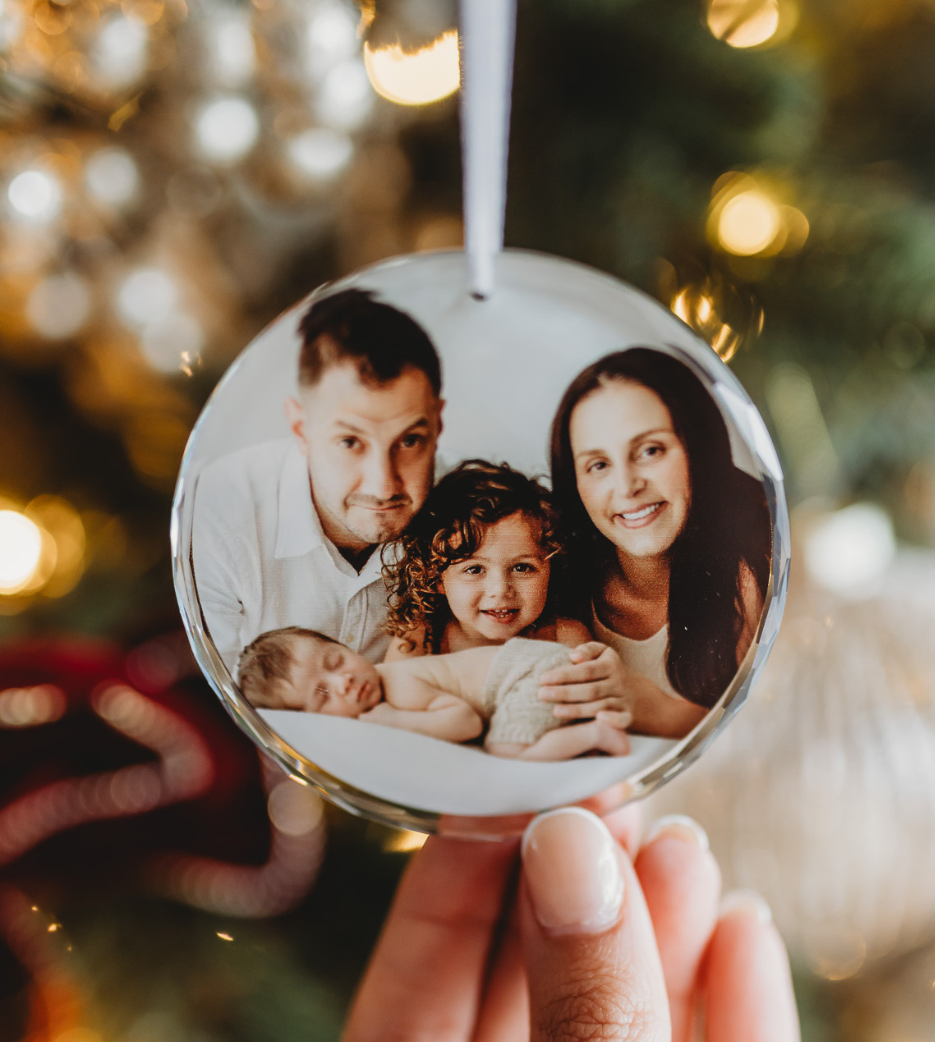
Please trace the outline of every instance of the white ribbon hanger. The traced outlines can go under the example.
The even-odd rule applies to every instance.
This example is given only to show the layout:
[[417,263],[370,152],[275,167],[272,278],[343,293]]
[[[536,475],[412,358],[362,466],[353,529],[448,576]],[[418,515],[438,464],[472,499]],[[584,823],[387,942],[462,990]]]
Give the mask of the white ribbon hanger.
[[487,299],[494,290],[496,257],[503,250],[510,109],[516,14],[515,0],[460,0],[460,24],[462,85],[461,92],[461,119],[465,245],[469,267],[471,294],[479,299]]

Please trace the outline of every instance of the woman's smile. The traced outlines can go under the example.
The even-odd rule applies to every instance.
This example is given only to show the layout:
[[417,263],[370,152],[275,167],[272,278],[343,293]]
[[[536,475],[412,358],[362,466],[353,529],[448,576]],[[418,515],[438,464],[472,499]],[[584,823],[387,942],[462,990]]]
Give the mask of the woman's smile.
[[641,384],[622,379],[609,382],[582,398],[571,413],[569,431],[579,496],[595,527],[625,556],[650,559],[667,553],[684,528],[692,499],[687,454],[679,436],[675,432],[669,411],[659,396]]
[[634,528],[643,527],[652,523],[666,507],[668,503],[660,501],[630,512],[621,512],[614,515],[614,520],[628,528]]

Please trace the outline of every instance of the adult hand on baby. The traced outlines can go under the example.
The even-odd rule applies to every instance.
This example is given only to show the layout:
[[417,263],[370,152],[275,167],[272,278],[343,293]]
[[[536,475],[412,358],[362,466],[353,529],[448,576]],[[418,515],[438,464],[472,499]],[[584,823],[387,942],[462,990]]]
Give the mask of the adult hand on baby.
[[603,643],[592,641],[578,646],[569,652],[569,665],[549,670],[541,676],[540,699],[556,703],[554,715],[564,720],[596,718],[600,712],[602,720],[622,729],[631,723],[634,702],[624,665],[615,651]]
[[410,863],[348,1021],[343,1042],[385,1042],[389,1039],[421,1039],[425,1042],[550,1042],[597,1037],[635,1042],[690,1042],[698,1009],[704,1016],[707,1042],[796,1042],[799,1035],[787,961],[781,941],[757,898],[735,898],[718,912],[720,876],[700,828],[681,818],[658,824],[632,863],[625,849],[635,851],[638,813],[630,807],[608,817],[606,824],[590,813],[574,807],[538,817],[526,831],[518,898],[510,890],[517,843],[480,843],[432,838]]
[[570,652],[570,665],[548,671],[541,676],[540,698],[548,702],[555,702],[554,715],[563,721],[593,717],[608,725],[635,733],[671,738],[682,738],[706,716],[707,709],[686,700],[666,694],[650,679],[629,673],[617,653],[605,644],[591,641],[578,646]]

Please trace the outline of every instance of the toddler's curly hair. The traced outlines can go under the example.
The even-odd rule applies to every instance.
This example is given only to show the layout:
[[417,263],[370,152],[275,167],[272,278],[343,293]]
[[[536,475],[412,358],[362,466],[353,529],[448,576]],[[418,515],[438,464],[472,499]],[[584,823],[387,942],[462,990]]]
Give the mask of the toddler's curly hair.
[[[426,648],[433,654],[438,653],[445,628],[452,616],[445,595],[438,588],[442,573],[451,565],[475,555],[491,525],[518,512],[537,524],[538,542],[544,556],[551,558],[563,551],[558,514],[553,505],[550,492],[541,483],[504,464],[498,465],[476,459],[462,462],[438,482],[404,533],[384,550],[384,575],[389,588],[387,632],[410,642],[413,634],[423,630]],[[545,613],[551,610],[551,591]]]

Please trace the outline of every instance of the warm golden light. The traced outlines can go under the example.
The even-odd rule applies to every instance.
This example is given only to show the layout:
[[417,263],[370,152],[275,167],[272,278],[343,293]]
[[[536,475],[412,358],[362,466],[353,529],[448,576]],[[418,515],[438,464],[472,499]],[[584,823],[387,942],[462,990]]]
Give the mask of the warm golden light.
[[67,710],[67,697],[61,689],[52,685],[42,685],[29,688],[11,688],[0,692],[0,726],[7,728],[25,728],[41,725],[59,719]]
[[368,43],[364,47],[364,60],[367,73],[374,90],[384,98],[401,105],[423,105],[437,101],[455,92],[460,84],[459,48],[457,31],[451,29],[426,47],[408,54],[398,45],[373,50]]
[[761,45],[775,37],[780,26],[780,6],[778,0],[710,0],[708,10],[708,26],[713,35],[735,48],[747,48]]
[[71,591],[82,577],[86,564],[86,533],[80,516],[73,506],[61,497],[42,495],[30,502],[25,511],[27,517],[34,521],[54,544],[51,555],[47,546],[43,558],[43,563],[30,586],[36,589],[40,586],[44,597],[62,597]]
[[751,189],[739,193],[727,201],[721,209],[717,227],[718,239],[725,250],[740,256],[753,256],[766,250],[774,243],[782,228],[782,221],[779,208],[773,200],[759,190]]
[[671,302],[670,307],[673,313],[704,338],[725,362],[730,361],[743,340],[741,333],[722,320],[716,310],[714,302],[706,291],[687,287],[678,292]]
[[788,254],[794,253],[804,246],[810,231],[810,226],[805,214],[794,206],[782,206],[782,217],[786,232],[786,237],[783,247],[783,253]]
[[42,532],[36,524],[19,512],[12,510],[1,510],[0,515],[0,595],[11,595],[19,592],[29,585],[39,567],[42,556],[43,546]]
[[713,187],[707,226],[709,242],[738,257],[760,257],[791,256],[803,248],[809,236],[809,221],[801,210],[782,201],[793,190],[791,186],[766,173],[755,175],[731,171],[718,178]]
[[82,519],[73,506],[60,497],[43,495],[36,498],[23,508],[16,502],[0,498],[0,614],[16,613],[27,607],[32,596],[40,591],[44,597],[60,597],[71,591],[83,575],[86,564],[86,535]]
[[393,836],[389,840],[386,845],[386,850],[393,852],[410,852],[420,849],[425,843],[428,837],[426,834],[407,830],[400,830]]

